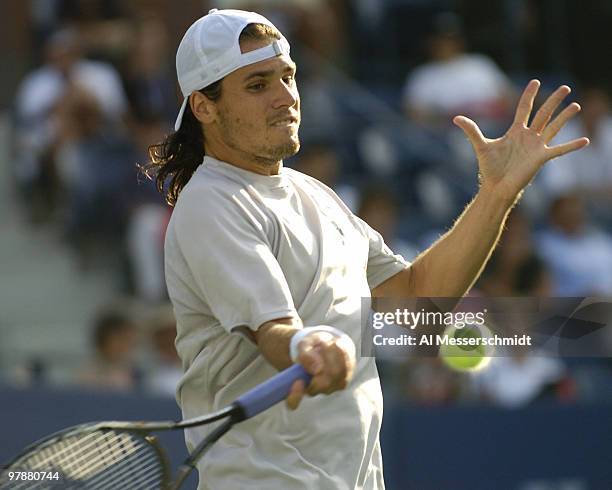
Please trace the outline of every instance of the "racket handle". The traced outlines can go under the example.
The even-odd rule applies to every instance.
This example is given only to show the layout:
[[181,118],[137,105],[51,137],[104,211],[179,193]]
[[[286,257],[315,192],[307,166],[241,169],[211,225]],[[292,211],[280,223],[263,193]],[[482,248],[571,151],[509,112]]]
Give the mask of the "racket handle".
[[244,416],[243,420],[254,416],[285,399],[289,393],[291,387],[295,381],[302,379],[307,387],[310,382],[311,377],[300,364],[294,364],[289,368],[285,369],[268,380],[240,396],[234,404],[240,407]]

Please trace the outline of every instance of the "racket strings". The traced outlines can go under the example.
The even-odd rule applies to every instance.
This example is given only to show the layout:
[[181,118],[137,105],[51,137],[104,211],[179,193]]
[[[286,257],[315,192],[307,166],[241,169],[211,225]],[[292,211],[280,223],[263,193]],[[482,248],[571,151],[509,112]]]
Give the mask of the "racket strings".
[[[117,464],[113,465],[112,472],[104,475],[100,474],[93,478],[88,485],[88,489],[97,490],[101,490],[109,488],[128,488],[145,489],[159,488],[160,483],[163,479],[163,475],[160,471],[159,464],[159,459],[157,455],[154,451],[150,451],[147,455],[138,461],[136,468],[133,458],[127,459]],[[153,485],[157,482],[157,486]]]
[[[120,433],[114,436],[108,433],[93,432],[87,435],[81,435],[61,440],[31,456],[24,464],[33,470],[47,469],[61,464],[61,472],[66,476],[72,478],[82,478],[98,472],[99,468],[109,464],[108,459],[114,461],[128,456],[138,449],[129,435]],[[91,463],[87,466],[83,465],[87,461]],[[95,454],[97,458],[91,458]]]
[[118,489],[118,488],[153,489],[159,489],[161,477],[157,468],[158,464],[157,460],[152,460],[147,465],[144,461],[139,463],[138,471],[134,471],[133,465],[127,464],[122,464],[121,467],[114,467],[111,474],[105,475],[100,475],[89,482],[87,486],[88,490],[103,490],[111,488]]
[[33,470],[43,470],[54,468],[61,472],[65,476],[71,478],[85,478],[97,473],[105,467],[115,463],[129,456],[138,449],[129,435],[120,433],[113,437],[107,433],[94,432],[89,435],[74,437],[59,441],[33,455],[23,462],[23,466]]
[[50,480],[40,481],[11,481],[11,490],[34,490],[52,488],[54,483],[59,488],[80,488],[104,490],[109,489],[113,490],[127,488],[137,490],[145,490],[158,489],[165,480],[165,468],[156,449],[145,439],[138,434],[108,430],[100,430],[92,432],[68,435],[18,459],[13,464],[14,471],[36,471],[59,472],[59,481]]

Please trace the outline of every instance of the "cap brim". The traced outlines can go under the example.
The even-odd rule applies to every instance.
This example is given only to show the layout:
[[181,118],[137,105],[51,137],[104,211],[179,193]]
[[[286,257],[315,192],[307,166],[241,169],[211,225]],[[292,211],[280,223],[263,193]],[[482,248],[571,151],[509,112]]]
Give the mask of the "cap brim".
[[182,119],[184,114],[189,97],[184,97],[183,101],[174,126],[175,131],[179,130],[182,123]]

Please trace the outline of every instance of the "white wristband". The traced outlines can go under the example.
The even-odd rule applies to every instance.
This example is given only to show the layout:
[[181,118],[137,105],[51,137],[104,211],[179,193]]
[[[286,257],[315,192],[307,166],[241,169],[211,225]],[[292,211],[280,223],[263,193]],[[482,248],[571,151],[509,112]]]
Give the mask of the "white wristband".
[[299,352],[298,348],[301,341],[310,334],[317,333],[327,333],[336,338],[343,348],[348,352],[351,357],[355,357],[355,346],[351,338],[346,334],[340,330],[334,327],[321,325],[322,326],[305,327],[295,333],[291,339],[289,348],[291,360],[296,364],[298,361]]

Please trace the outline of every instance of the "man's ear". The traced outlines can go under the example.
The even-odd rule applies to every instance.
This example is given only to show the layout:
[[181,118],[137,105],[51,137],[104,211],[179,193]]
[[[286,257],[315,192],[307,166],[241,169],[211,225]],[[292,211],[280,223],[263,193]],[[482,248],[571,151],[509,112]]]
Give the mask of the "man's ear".
[[189,102],[191,110],[197,120],[202,123],[209,124],[215,121],[217,117],[217,109],[216,104],[203,94],[201,92],[195,91],[189,97]]

